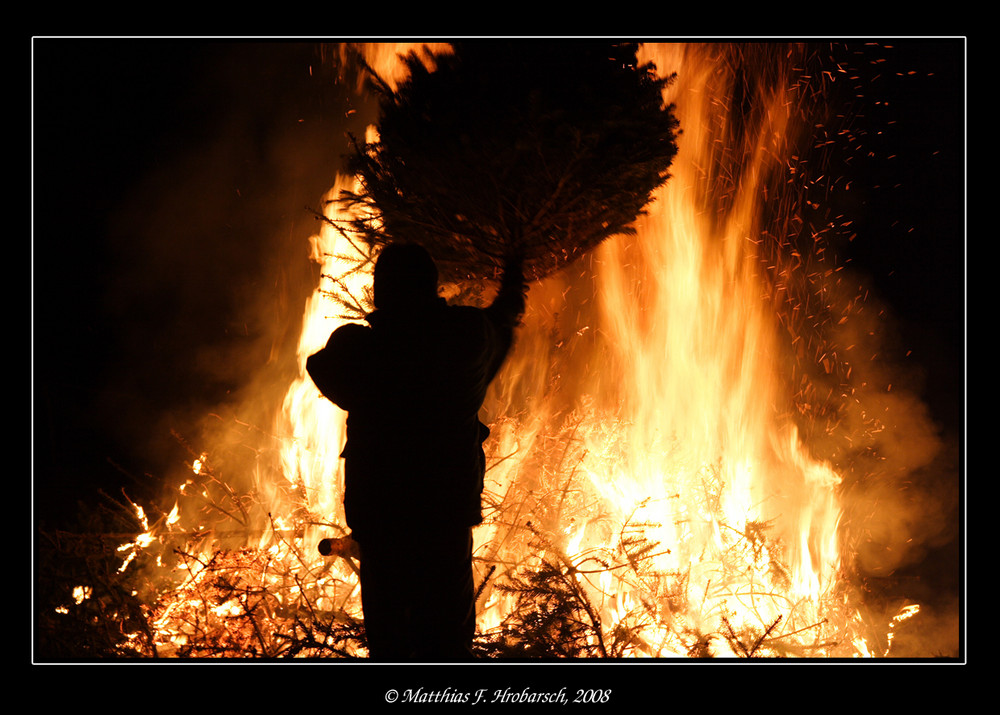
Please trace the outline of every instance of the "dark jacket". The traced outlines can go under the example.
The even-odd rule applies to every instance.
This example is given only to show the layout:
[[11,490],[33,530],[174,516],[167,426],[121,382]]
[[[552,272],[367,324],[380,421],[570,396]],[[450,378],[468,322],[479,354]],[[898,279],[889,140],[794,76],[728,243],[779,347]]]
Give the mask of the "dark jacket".
[[371,533],[395,527],[476,524],[482,520],[481,501],[485,463],[482,445],[489,431],[477,418],[489,386],[510,349],[514,328],[524,308],[523,287],[517,275],[506,278],[495,302],[487,309],[448,305],[442,300],[390,310],[377,310],[367,317],[368,326],[350,323],[334,331],[324,349],[309,358],[306,368],[323,395],[348,412],[345,458],[345,511],[348,524],[359,541]]

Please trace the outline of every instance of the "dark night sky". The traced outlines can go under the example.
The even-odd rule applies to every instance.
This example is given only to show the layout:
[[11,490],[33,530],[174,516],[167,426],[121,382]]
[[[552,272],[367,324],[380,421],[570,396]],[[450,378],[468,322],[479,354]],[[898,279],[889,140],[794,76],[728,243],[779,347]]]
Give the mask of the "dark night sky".
[[865,202],[846,208],[855,220],[858,237],[846,251],[852,267],[871,280],[871,287],[888,306],[899,326],[902,347],[912,351],[911,359],[925,366],[927,373],[927,399],[943,421],[953,427],[961,421],[963,384],[965,245],[965,76],[963,43],[955,41],[910,40],[882,42],[889,47],[861,49],[858,55],[873,60],[864,101],[858,101],[857,111],[864,116],[857,123],[868,123],[866,147],[874,156],[858,155],[852,165],[853,179]]
[[[66,496],[84,497],[97,486],[114,491],[125,471],[138,474],[163,468],[170,427],[183,428],[188,416],[205,411],[236,390],[252,365],[265,364],[273,342],[294,340],[303,299],[312,286],[306,239],[316,226],[305,206],[317,206],[340,165],[350,98],[338,91],[310,43],[36,39],[33,48],[33,398],[35,514],[41,519],[66,519]],[[943,425],[957,432],[964,409],[964,42],[896,41],[862,105],[870,119],[888,130],[875,141],[879,160],[857,162],[858,235],[879,237],[852,243],[852,264],[895,311],[903,341],[926,373],[927,399]]]

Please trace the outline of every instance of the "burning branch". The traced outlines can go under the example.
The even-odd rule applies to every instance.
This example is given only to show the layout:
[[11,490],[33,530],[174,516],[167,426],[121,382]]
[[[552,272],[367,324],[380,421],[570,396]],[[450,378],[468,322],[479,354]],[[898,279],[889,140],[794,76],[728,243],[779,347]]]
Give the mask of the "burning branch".
[[362,295],[356,295],[350,286],[351,280],[361,274],[366,274],[372,271],[376,257],[373,246],[365,243],[352,236],[348,229],[349,223],[326,215],[318,211],[313,211],[314,215],[321,221],[335,230],[339,236],[343,237],[351,252],[324,255],[325,263],[340,267],[340,273],[333,275],[325,273],[320,277],[332,284],[331,288],[323,289],[322,294],[340,307],[343,312],[337,317],[343,320],[359,320],[372,311],[374,304],[370,287],[365,289]]
[[504,622],[502,629],[503,634],[496,643],[504,652],[531,657],[607,657],[608,653],[600,623],[600,619],[579,581],[580,577],[572,561],[532,528],[537,539],[536,546],[544,551],[538,563],[523,574],[512,576],[509,582],[496,586],[503,592],[513,594],[518,602],[512,618]]
[[727,617],[723,617],[723,623],[725,627],[724,635],[735,652],[742,657],[749,658],[757,657],[758,652],[764,642],[781,621],[781,615],[761,633],[756,633],[755,629],[749,627],[744,629],[738,635]]

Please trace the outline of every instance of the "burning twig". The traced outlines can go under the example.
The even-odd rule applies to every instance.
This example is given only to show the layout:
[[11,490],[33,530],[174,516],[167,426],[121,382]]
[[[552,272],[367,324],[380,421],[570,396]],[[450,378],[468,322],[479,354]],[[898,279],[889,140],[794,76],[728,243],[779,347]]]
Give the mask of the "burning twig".
[[[755,657],[757,652],[767,635],[777,626],[781,619],[780,617],[773,622],[761,635],[756,635],[751,628],[743,632],[743,637],[738,636],[734,630],[730,621],[725,615],[722,619],[725,629],[724,635],[735,652],[742,657],[749,658]],[[753,641],[753,645],[747,645],[744,640]]]

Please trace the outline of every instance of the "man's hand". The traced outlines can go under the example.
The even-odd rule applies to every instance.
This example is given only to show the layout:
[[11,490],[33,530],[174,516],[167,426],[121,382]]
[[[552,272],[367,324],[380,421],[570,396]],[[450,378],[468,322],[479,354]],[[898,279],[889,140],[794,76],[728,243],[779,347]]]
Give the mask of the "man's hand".
[[524,259],[522,251],[510,252],[505,260],[499,291],[490,309],[500,314],[502,322],[506,323],[512,326],[518,324],[525,309],[526,295],[528,288],[524,275]]

